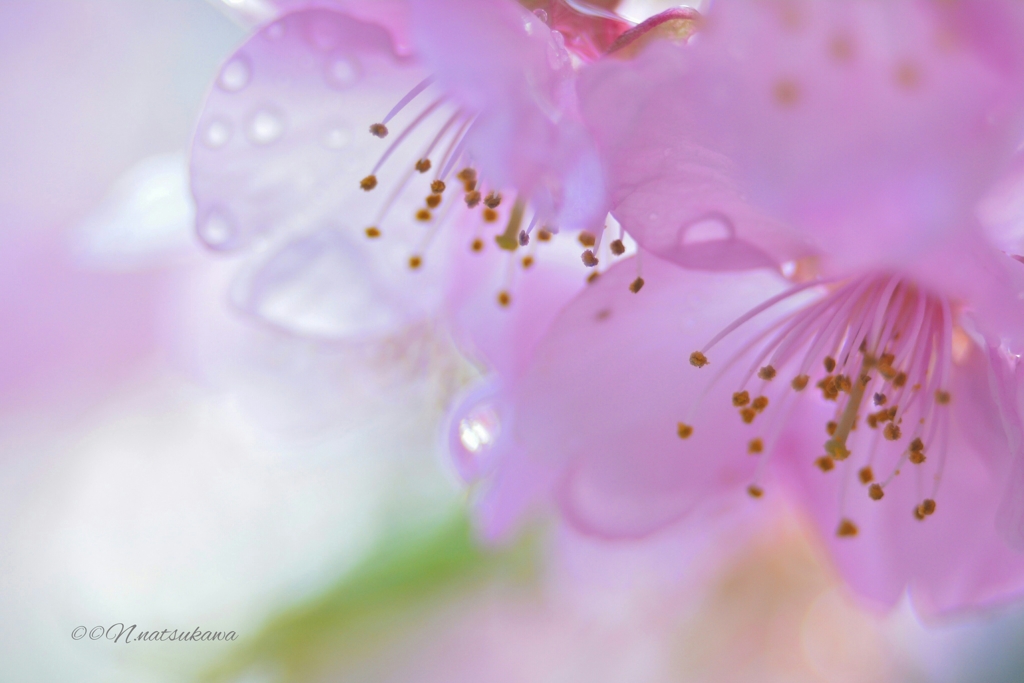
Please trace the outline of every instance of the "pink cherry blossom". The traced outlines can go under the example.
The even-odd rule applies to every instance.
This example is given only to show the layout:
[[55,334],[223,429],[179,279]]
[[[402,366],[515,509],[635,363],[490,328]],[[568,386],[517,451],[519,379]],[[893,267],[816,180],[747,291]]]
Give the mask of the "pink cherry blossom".
[[[1024,134],[1024,15],[1016,2],[736,2],[718,1],[689,45],[651,44],[634,60],[606,60],[588,67],[580,86],[582,108],[606,155],[613,214],[642,247],[644,288],[637,295],[627,289],[639,264],[617,264],[558,316],[523,374],[466,403],[452,422],[453,447],[461,456],[482,463],[484,527],[498,533],[529,505],[549,500],[585,531],[613,537],[642,535],[711,507],[746,505],[756,515],[763,498],[781,492],[795,496],[818,524],[842,573],[862,596],[892,606],[907,589],[919,610],[934,613],[999,602],[1024,592],[1024,556],[1007,544],[1020,545],[1024,517],[1018,488],[1022,444],[1015,367],[1024,336],[1024,269],[995,245],[978,219],[979,203],[998,179],[1012,178],[1011,158]],[[485,406],[493,410],[494,440],[470,455],[461,434]]]
[[[253,252],[252,273],[240,283],[234,300],[244,309],[276,324],[307,334],[351,338],[379,338],[445,311],[465,323],[455,334],[490,362],[498,363],[516,351],[491,330],[519,326],[509,309],[531,310],[524,296],[564,302],[583,285],[586,272],[575,252],[571,282],[545,242],[555,233],[600,227],[606,214],[603,171],[591,138],[578,113],[575,92],[576,67],[566,45],[593,45],[579,35],[571,40],[511,0],[432,0],[425,2],[283,4],[288,10],[258,31],[225,62],[206,100],[192,149],[192,187],[197,205],[197,234],[212,250]],[[534,278],[545,287],[524,284]]]

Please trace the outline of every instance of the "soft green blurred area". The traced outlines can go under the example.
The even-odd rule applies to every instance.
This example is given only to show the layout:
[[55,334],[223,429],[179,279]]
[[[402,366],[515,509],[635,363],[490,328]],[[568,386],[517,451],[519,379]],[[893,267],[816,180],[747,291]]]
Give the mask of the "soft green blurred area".
[[524,537],[514,546],[499,550],[485,549],[474,539],[468,519],[461,513],[425,535],[400,532],[382,537],[379,548],[359,567],[320,594],[280,613],[201,679],[213,683],[241,680],[254,675],[285,683],[314,680],[317,673],[329,666],[342,681],[344,670],[381,657],[429,620],[429,613],[495,579],[526,586],[536,579],[537,546],[534,537]]

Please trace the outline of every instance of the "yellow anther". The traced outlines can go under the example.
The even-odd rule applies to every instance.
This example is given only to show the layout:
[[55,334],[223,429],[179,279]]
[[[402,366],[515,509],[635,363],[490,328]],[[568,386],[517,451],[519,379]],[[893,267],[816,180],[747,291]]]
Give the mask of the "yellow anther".
[[381,231],[376,227],[369,227],[365,229],[365,233],[367,237],[372,239],[380,237]]
[[871,376],[863,372],[859,377],[859,381],[862,386],[866,387],[871,381]]
[[871,499],[876,501],[881,500],[884,496],[884,492],[882,486],[879,484],[875,483],[870,485],[868,492]]
[[369,128],[369,132],[373,135],[379,138],[383,138],[387,136],[389,131],[387,127],[382,123],[373,123]]
[[581,257],[582,261],[585,266],[590,268],[594,267],[598,265],[599,261],[594,254],[593,250],[587,249],[582,253]]
[[693,433],[693,427],[684,423],[680,422],[677,425],[677,435],[682,439],[688,439]]
[[415,217],[417,221],[426,222],[431,220],[432,216],[431,212],[426,209],[421,209],[416,212]]
[[764,492],[762,488],[756,485],[752,484],[747,488],[748,494],[753,498],[761,498]]
[[586,279],[587,284],[591,284],[597,280],[600,276],[600,272],[595,270],[595,271],[591,272]]
[[822,389],[823,398],[827,400],[836,400],[839,393],[839,389],[835,377],[830,375],[819,382],[817,386]]
[[630,291],[635,294],[639,292],[643,287],[645,283],[642,277],[637,277],[629,286]]
[[837,536],[843,538],[849,538],[856,537],[859,531],[857,526],[849,519],[842,519],[839,524],[836,533]]
[[784,79],[777,82],[773,89],[773,95],[776,102],[780,105],[787,108],[795,106],[798,102],[800,97],[800,92],[799,87],[795,81]]
[[924,448],[924,444],[920,437],[915,437],[910,444],[908,448],[912,452],[923,452]]
[[431,183],[431,189],[432,193],[437,194],[442,194],[446,188],[446,184],[440,180],[436,180]]
[[936,502],[931,499],[926,499],[921,503],[922,512],[927,516],[931,515],[935,512],[936,508]]
[[807,387],[809,380],[809,376],[805,375],[799,375],[793,379],[791,383],[791,387],[796,391],[801,391]]
[[764,447],[762,439],[758,438],[755,438],[748,443],[748,453],[753,454],[757,454],[763,452]]
[[827,454],[837,461],[845,460],[852,453],[846,448],[845,443],[833,438],[826,442],[824,448]]
[[492,209],[488,208],[483,211],[483,218],[485,222],[493,223],[497,221],[499,216],[497,212]]
[[826,426],[826,431],[829,436],[833,436],[835,434],[838,424],[834,421],[829,421]]
[[849,376],[843,375],[837,375],[835,379],[835,383],[838,390],[849,394],[852,390],[852,382]]
[[437,194],[431,194],[425,199],[426,205],[430,208],[436,208],[440,203],[442,199],[441,195]]
[[625,251],[625,247],[621,239],[617,239],[612,241],[609,246],[610,250],[614,255],[618,256],[622,255]]
[[708,364],[709,362],[707,358],[701,351],[696,351],[690,354],[689,360],[690,364],[697,368],[701,368]]
[[504,291],[499,292],[497,299],[499,304],[503,307],[509,306],[511,302],[511,297],[508,292],[503,290]]
[[543,228],[538,231],[537,239],[542,242],[550,241],[552,237],[552,233],[546,229]]
[[490,209],[495,209],[501,204],[502,198],[501,194],[493,191],[488,194],[484,200],[485,206]]
[[906,373],[901,371],[892,379],[892,383],[894,387],[899,388],[903,387],[907,381],[907,377]]
[[827,373],[832,373],[836,366],[836,360],[829,356],[824,359],[823,364],[825,369]]
[[768,365],[761,368],[758,372],[758,377],[765,381],[769,381],[776,376],[776,371],[774,367],[770,365]]
[[758,412],[750,408],[744,408],[740,411],[740,415],[744,423],[748,424],[752,423]]
[[893,422],[889,422],[885,428],[883,434],[886,439],[892,441],[898,440],[901,436],[901,430],[899,426]]
[[468,191],[465,196],[464,199],[468,208],[474,208],[479,204],[481,200],[481,196],[480,192],[476,191]]
[[378,181],[375,175],[369,175],[360,180],[360,187],[365,191],[369,191],[373,189],[378,185]]
[[835,467],[833,459],[827,456],[822,456],[815,460],[815,465],[823,472],[827,472],[831,471]]
[[418,172],[423,173],[429,171],[432,166],[431,160],[427,159],[421,159],[416,162],[415,168]]
[[897,65],[894,76],[896,83],[901,87],[907,90],[913,90],[918,86],[922,78],[920,68],[914,63],[909,61],[905,61]]
[[578,240],[582,246],[587,247],[593,247],[596,243],[596,239],[595,235],[586,231],[581,231],[578,237]]
[[754,410],[760,413],[768,406],[769,402],[768,398],[765,396],[759,396],[752,401],[751,406]]
[[921,505],[917,505],[914,509],[913,514],[915,518],[920,521],[924,520],[926,515],[924,514],[923,509]]
[[532,256],[524,256],[521,262],[524,269],[530,268],[534,264],[534,260]]
[[732,402],[733,406],[737,407],[741,407],[747,405],[750,401],[750,396],[748,391],[744,390],[739,392],[734,393],[732,397]]
[[457,174],[457,178],[462,181],[465,182],[475,181],[477,177],[476,171],[473,169],[468,167],[463,169]]
[[877,428],[878,422],[877,416],[874,414],[867,414],[866,421],[869,427],[873,429]]
[[875,393],[873,397],[873,401],[876,406],[882,406],[887,402],[887,398],[885,394],[879,393]]
[[859,470],[858,475],[859,479],[862,484],[870,484],[874,479],[873,469],[869,466],[865,466]]
[[951,399],[951,394],[947,391],[941,390],[935,391],[935,399],[938,404],[942,405],[946,405],[950,403]]
[[484,244],[483,240],[479,238],[475,238],[471,244],[471,249],[475,252],[479,252],[483,250]]
[[414,270],[419,268],[422,264],[422,259],[419,255],[414,255],[409,258],[408,264],[410,268]]
[[923,452],[919,451],[913,451],[913,450],[909,452],[908,458],[912,464],[921,464],[926,461],[926,457]]

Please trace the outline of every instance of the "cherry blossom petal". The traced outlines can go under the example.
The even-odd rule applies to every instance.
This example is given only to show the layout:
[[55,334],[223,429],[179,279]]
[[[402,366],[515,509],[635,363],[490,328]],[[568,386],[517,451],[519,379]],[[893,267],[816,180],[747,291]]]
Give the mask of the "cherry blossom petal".
[[[644,261],[645,287],[635,295],[627,287],[636,276],[632,261],[613,266],[561,313],[537,350],[528,372],[510,391],[516,415],[515,431],[508,437],[515,440],[517,457],[558,467],[562,473],[556,496],[565,514],[581,528],[608,536],[643,535],[675,520],[719,492],[733,491],[738,501],[757,461],[747,455],[747,442],[754,436],[734,427],[741,422],[730,404],[731,383],[723,381],[711,390],[697,414],[694,433],[684,442],[677,433],[677,422],[685,420],[716,369],[698,374],[679,349],[699,346],[764,295],[779,291],[785,283],[768,271],[755,271],[742,275],[706,274],[685,271],[647,255]],[[724,341],[718,356],[729,358],[729,344]]]

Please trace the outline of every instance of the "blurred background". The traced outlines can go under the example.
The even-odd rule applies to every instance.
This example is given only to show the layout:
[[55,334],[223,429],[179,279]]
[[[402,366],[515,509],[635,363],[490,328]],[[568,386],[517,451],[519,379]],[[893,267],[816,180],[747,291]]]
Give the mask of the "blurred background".
[[[614,546],[576,536],[553,521],[534,524],[501,547],[484,546],[473,538],[464,492],[438,448],[448,402],[480,372],[460,357],[441,328],[422,327],[377,348],[311,341],[262,326],[231,309],[226,293],[239,262],[203,251],[193,237],[185,155],[203,95],[221,63],[266,8],[256,0],[0,0],[0,681],[137,683],[191,681],[555,682],[710,681],[722,682],[1017,681],[1024,679],[1024,613],[1020,609],[922,625],[906,607],[886,616],[865,611],[847,596],[798,520],[780,509],[756,531],[723,523],[714,532],[672,531],[641,543]],[[142,630],[235,631],[233,642],[117,642],[71,637],[76,628],[121,624]],[[669,3],[632,0],[621,9],[639,20]]]

